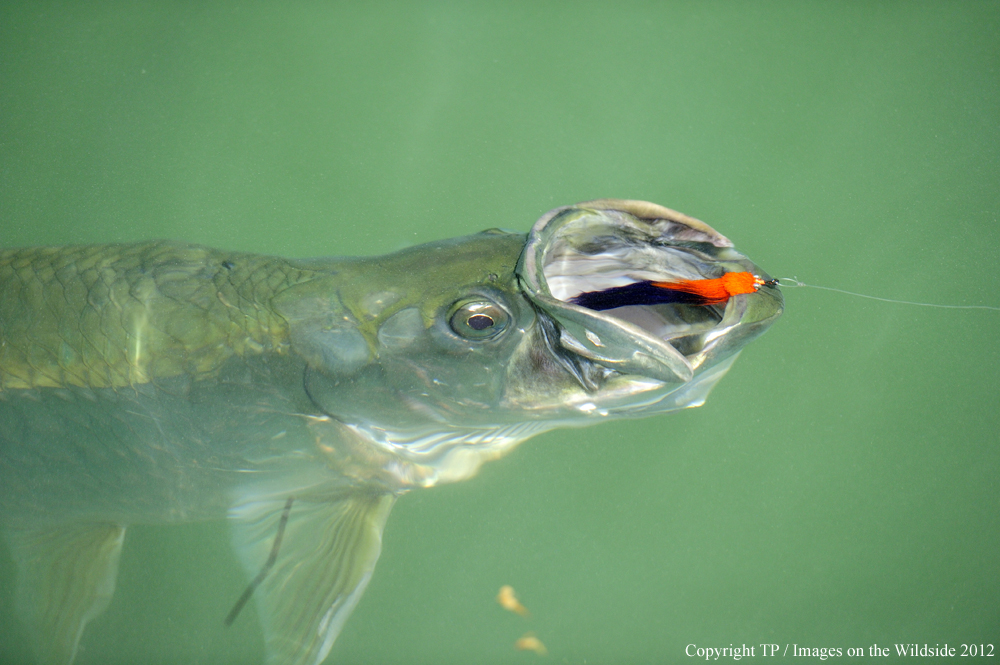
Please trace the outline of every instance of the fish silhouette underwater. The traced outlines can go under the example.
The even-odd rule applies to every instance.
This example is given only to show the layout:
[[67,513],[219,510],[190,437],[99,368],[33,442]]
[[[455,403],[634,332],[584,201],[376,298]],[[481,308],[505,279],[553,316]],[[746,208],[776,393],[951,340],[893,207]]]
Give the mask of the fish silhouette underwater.
[[249,585],[226,621],[233,622],[246,602],[255,602],[270,664],[322,663],[369,580],[380,553],[382,530],[396,498],[411,490],[464,480],[529,437],[553,428],[665,413],[701,404],[744,347],[780,317],[784,300],[775,282],[707,224],[666,208],[642,201],[602,200],[554,209],[542,217],[527,235],[496,230],[431,243],[376,257],[293,260],[170,242],[0,250],[0,527],[17,568],[16,605],[40,664],[72,663],[85,627],[112,599],[121,548],[128,526],[226,519]]

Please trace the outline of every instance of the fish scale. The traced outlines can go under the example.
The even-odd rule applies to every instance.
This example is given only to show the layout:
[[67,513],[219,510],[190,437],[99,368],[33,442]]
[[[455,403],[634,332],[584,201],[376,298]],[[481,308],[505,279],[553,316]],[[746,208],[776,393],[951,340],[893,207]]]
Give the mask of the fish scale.
[[287,325],[266,305],[270,296],[309,275],[277,258],[230,253],[166,241],[140,244],[0,250],[0,389],[66,386],[112,387],[143,383],[157,377],[212,374],[229,356],[287,347]]

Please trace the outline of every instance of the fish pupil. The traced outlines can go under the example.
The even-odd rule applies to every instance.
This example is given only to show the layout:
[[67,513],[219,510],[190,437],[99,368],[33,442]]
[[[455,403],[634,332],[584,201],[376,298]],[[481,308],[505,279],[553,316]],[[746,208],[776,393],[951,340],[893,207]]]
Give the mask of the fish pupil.
[[493,326],[495,322],[490,316],[483,314],[474,314],[468,318],[467,323],[468,326],[475,330],[480,331]]

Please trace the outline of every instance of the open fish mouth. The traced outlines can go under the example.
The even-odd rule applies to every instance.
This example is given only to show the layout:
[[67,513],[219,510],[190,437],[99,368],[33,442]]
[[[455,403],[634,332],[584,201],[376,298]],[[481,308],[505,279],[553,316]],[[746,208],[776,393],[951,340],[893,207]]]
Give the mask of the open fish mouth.
[[[782,312],[783,300],[775,283],[765,272],[733,248],[733,243],[702,221],[649,202],[606,199],[555,209],[541,218],[531,230],[517,270],[523,291],[542,313],[551,318],[558,331],[546,336],[558,352],[579,356],[613,373],[681,386],[713,368],[725,369],[741,348],[767,328]],[[729,274],[747,275],[753,286],[746,292],[714,299],[694,297],[658,297],[662,285],[720,279]],[[591,372],[581,374],[583,387],[592,392],[598,385]],[[608,298],[613,294],[628,294],[618,302]],[[712,385],[722,375],[712,372]]]

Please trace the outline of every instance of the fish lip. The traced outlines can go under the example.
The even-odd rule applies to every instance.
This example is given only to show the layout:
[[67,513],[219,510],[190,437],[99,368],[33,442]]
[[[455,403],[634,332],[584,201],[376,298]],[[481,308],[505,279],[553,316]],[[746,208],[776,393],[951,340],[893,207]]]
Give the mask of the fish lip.
[[556,208],[545,213],[533,226],[531,233],[541,232],[559,217],[576,210],[623,212],[642,220],[664,220],[686,227],[690,230],[690,236],[684,240],[695,239],[709,243],[717,247],[733,247],[732,241],[701,220],[664,206],[643,200],[613,199],[594,199],[593,200]]

